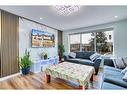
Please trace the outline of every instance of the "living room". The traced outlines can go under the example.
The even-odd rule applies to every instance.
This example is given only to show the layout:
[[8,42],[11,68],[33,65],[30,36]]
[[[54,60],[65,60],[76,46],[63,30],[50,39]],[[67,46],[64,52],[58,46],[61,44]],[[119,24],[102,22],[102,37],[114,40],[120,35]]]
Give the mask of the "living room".
[[[45,90],[43,89],[49,90],[53,89],[58,90],[82,90],[127,90],[127,50],[127,44],[125,44],[127,39],[126,35],[127,25],[127,6],[95,6],[73,5],[37,6],[27,6],[0,6],[0,29],[1,47],[0,80],[0,89],[29,89],[36,90],[34,89]],[[25,66],[30,67],[26,69]]]

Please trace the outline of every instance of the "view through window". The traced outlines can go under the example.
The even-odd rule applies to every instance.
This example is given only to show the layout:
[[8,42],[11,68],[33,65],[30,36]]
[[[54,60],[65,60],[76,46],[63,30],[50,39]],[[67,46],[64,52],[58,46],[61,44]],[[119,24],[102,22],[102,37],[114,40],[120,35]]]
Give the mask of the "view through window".
[[113,31],[106,31],[104,32],[97,32],[96,35],[96,51],[101,54],[107,54],[108,55],[113,53]]
[[70,35],[70,51],[72,52],[76,51],[80,51],[80,34],[73,34],[75,35]]
[[104,31],[96,32],[86,33],[78,34],[70,35],[70,50],[71,52],[78,51],[95,51],[101,54],[105,54],[109,55],[113,53],[113,30],[109,31]]
[[[81,34],[82,38],[81,36],[82,40],[82,43],[81,41],[82,47],[82,51],[94,51],[94,33],[88,33],[86,34]],[[93,42],[92,43],[92,41],[93,41]]]

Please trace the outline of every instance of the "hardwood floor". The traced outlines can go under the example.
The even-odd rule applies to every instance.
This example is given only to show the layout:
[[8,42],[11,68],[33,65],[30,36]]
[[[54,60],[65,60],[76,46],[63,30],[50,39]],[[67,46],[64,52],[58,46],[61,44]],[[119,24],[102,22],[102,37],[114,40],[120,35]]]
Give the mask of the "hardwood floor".
[[[30,74],[25,76],[23,75],[16,76],[7,80],[1,81],[0,84],[0,89],[47,89],[45,90],[50,89],[59,89],[72,90],[70,89],[74,90],[76,89],[78,90],[79,85],[75,83],[64,80],[57,78],[51,78],[51,82],[50,83],[46,83],[46,80],[45,75],[42,71],[41,73],[35,74]],[[100,70],[97,76],[95,74],[94,77],[93,82],[89,83],[89,88],[87,89],[100,89],[101,84],[102,80],[102,70]]]

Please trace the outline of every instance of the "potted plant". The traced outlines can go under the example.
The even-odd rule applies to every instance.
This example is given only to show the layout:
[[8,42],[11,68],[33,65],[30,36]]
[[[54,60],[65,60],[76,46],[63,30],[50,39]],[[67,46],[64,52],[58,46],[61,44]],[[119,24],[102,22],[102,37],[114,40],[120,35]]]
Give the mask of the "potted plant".
[[64,60],[64,51],[65,53],[64,45],[58,45],[58,50],[59,56],[59,60],[62,61]]
[[46,52],[44,55],[44,59],[47,59],[48,56]]
[[32,65],[32,63],[30,59],[30,53],[31,52],[27,51],[27,48],[25,51],[25,55],[22,57],[21,58],[19,63],[22,71],[23,76],[24,75],[29,74],[31,65]]
[[42,52],[41,55],[42,60],[43,59],[47,59],[48,57],[48,56],[47,52]]

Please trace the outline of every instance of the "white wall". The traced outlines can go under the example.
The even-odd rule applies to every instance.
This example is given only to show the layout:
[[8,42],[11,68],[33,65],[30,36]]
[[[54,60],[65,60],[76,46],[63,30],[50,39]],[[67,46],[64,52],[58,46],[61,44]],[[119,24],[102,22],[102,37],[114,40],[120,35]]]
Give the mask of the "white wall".
[[120,57],[127,56],[127,20],[123,20],[125,21],[121,21],[115,24],[114,29],[114,54],[116,57]]
[[[1,37],[1,9],[0,11],[0,37]],[[0,41],[0,43],[1,43],[1,42]],[[1,39],[1,38],[0,38],[0,39]]]
[[69,44],[69,34],[77,33],[86,32],[94,31],[102,29],[111,28],[115,29],[114,30],[114,49],[113,47],[114,52],[114,56],[116,57],[120,57],[127,56],[127,42],[126,44],[127,40],[127,19],[125,20],[123,20],[115,22],[104,24],[93,26],[87,27],[76,29],[65,31],[63,33],[63,43],[65,46],[65,54],[66,54],[68,53],[70,49]]
[[[57,51],[58,50],[57,47],[58,47],[57,44],[57,39],[58,31],[54,29],[44,26],[28,20],[21,18],[19,18],[19,55],[20,57],[23,56],[25,49],[31,50],[30,51],[31,58],[32,60],[36,60],[40,59],[40,56],[39,55],[44,51],[46,51],[48,53],[48,57],[58,56]],[[32,29],[36,29],[44,31],[55,34],[55,47],[47,48],[32,48],[31,45],[31,31]]]

